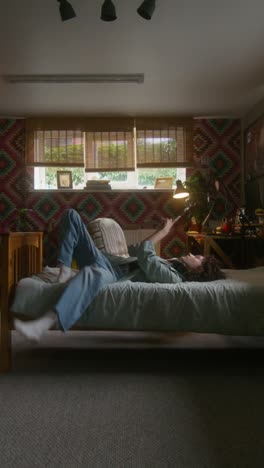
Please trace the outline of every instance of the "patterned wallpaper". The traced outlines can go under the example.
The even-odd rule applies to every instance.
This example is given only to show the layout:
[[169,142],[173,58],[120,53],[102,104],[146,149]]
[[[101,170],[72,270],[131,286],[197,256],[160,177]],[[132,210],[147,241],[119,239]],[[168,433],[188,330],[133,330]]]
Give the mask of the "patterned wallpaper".
[[[7,232],[16,216],[16,208],[30,208],[34,211],[28,213],[27,221],[29,230],[41,230],[46,231],[51,220],[58,221],[66,208],[72,207],[78,210],[86,223],[98,217],[112,217],[123,227],[132,224],[157,226],[161,217],[174,217],[180,209],[179,203],[171,198],[171,193],[139,192],[120,193],[116,192],[99,193],[75,192],[70,193],[52,192],[32,192],[33,182],[32,170],[26,169],[24,165],[25,137],[24,119],[0,119],[0,232]],[[188,170],[189,174],[199,171],[205,175],[211,174],[224,182],[228,190],[221,189],[216,201],[212,217],[216,219],[233,215],[235,210],[235,204],[240,203],[241,184],[240,129],[240,121],[236,119],[196,119],[194,133],[194,168]],[[179,225],[163,242],[161,248],[161,255],[166,258],[179,255],[184,252],[186,237],[183,225]],[[46,234],[44,241],[44,250],[49,252],[47,263],[56,256],[57,240]]]

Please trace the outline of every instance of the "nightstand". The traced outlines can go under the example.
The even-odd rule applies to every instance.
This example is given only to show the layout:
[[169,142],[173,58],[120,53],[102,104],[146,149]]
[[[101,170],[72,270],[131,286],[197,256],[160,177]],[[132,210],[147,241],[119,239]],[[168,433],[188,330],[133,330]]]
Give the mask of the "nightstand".
[[187,251],[195,254],[210,255],[212,254],[219,258],[224,268],[236,269],[237,268],[250,268],[256,266],[256,263],[258,255],[257,249],[264,250],[264,240],[253,236],[231,235],[212,235],[197,233],[187,233]]

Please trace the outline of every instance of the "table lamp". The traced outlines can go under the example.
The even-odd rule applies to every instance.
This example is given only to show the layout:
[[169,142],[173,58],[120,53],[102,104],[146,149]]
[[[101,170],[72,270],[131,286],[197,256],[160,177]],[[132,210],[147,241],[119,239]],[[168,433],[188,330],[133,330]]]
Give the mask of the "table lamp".
[[173,198],[179,199],[183,199],[189,197],[190,194],[189,193],[185,187],[184,187],[182,182],[181,180],[177,180],[176,183],[176,188],[173,195]]

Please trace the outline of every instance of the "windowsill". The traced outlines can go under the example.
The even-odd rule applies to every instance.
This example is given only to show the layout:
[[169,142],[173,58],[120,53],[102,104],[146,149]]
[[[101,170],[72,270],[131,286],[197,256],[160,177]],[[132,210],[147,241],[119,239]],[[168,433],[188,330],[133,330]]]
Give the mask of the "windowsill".
[[127,189],[121,189],[101,190],[92,189],[94,190],[80,189],[34,189],[30,190],[30,193],[42,193],[40,192],[49,193],[99,193],[104,192],[102,193],[106,193],[125,192],[123,193],[132,192],[141,192],[139,193],[153,192],[157,193],[157,192],[161,193],[168,192],[170,193],[174,191],[174,189],[155,189],[150,188],[144,189],[131,188]]

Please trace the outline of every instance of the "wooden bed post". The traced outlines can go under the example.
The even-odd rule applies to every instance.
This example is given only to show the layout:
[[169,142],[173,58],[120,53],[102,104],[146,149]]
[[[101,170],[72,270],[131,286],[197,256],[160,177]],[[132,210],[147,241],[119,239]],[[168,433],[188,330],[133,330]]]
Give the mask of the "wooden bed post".
[[8,240],[8,235],[1,235],[0,240],[1,244],[0,245],[0,296],[1,300],[0,305],[0,372],[4,372],[8,371],[11,367],[11,336],[9,310],[9,297],[11,286],[12,280],[10,277],[12,270],[11,266],[9,262],[13,260],[10,257],[10,246]]
[[35,273],[39,273],[42,269],[42,232],[11,232],[9,233],[0,234],[0,373],[8,371],[11,367],[11,340],[12,316],[9,308],[11,304],[12,298],[17,282],[22,278],[30,276]]
[[1,309],[0,313],[1,317],[0,342],[0,373],[8,371],[11,367],[11,332],[9,324],[8,309],[7,303],[3,300],[1,303]]

